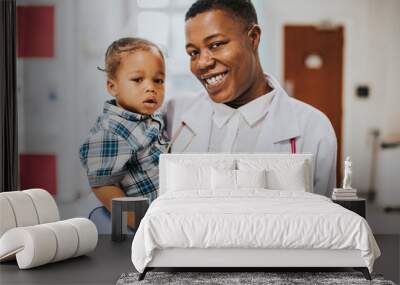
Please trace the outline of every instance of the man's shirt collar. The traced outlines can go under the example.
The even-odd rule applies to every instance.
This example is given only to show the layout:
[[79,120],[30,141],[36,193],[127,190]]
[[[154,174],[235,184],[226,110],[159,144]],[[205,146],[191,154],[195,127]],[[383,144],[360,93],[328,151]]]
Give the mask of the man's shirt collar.
[[251,127],[265,116],[274,97],[275,89],[274,89],[269,92],[236,109],[235,109],[224,104],[212,102],[214,112],[213,119],[214,123],[220,128],[226,124],[236,112],[240,112],[248,124]]

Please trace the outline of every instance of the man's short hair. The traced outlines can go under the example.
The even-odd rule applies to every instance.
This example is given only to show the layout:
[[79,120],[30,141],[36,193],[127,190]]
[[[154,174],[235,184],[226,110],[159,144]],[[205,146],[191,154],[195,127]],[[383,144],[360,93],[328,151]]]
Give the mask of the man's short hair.
[[185,21],[189,20],[199,14],[212,10],[222,10],[232,14],[242,20],[248,28],[249,27],[258,23],[257,15],[254,7],[251,0],[197,0],[188,10],[185,16]]

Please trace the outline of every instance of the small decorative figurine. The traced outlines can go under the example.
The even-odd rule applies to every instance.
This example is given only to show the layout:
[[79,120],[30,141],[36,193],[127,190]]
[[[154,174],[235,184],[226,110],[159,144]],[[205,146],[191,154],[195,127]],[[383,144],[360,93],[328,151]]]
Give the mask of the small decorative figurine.
[[343,189],[352,189],[351,184],[352,168],[351,170],[352,164],[352,163],[349,156],[347,156],[345,161],[344,164],[344,172]]

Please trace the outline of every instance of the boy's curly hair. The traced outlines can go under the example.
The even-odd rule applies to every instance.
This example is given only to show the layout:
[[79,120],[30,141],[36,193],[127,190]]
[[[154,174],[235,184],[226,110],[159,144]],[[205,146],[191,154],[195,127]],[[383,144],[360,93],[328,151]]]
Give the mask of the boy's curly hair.
[[159,47],[155,44],[147,40],[142,38],[132,37],[124,37],[126,38],[121,38],[113,42],[107,49],[105,56],[105,68],[97,68],[100,70],[105,72],[109,78],[115,78],[116,73],[120,64],[123,53],[132,52],[137,50],[141,50],[148,51],[152,49],[156,49],[160,54],[163,59],[164,59],[163,53]]

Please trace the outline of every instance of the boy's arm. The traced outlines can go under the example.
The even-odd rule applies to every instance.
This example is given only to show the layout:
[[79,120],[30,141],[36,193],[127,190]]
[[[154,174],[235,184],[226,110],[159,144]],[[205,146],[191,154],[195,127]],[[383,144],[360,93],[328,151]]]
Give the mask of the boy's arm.
[[[93,187],[92,190],[95,194],[96,196],[106,208],[111,214],[112,204],[112,198],[126,197],[125,193],[124,193],[120,187],[116,186],[102,186],[100,187]],[[127,215],[127,223],[130,228],[134,229],[136,228],[135,223],[135,214],[132,212],[128,212]]]

